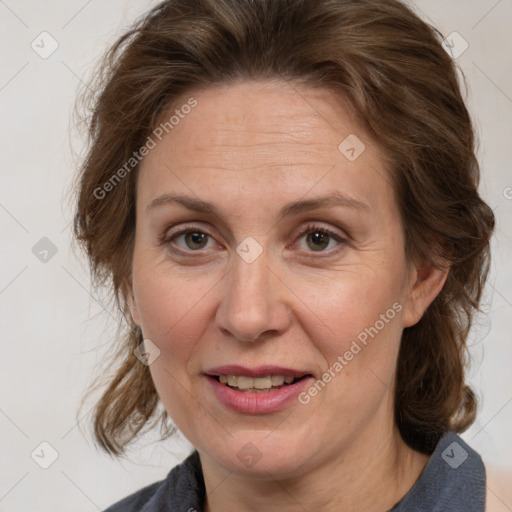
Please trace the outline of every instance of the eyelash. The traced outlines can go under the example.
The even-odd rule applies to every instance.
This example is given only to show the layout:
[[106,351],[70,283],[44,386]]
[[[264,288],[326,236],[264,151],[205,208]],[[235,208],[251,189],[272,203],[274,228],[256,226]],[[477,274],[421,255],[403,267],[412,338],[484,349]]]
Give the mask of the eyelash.
[[[343,244],[347,242],[347,240],[328,228],[312,223],[307,225],[298,235],[298,239],[300,239],[306,235],[312,233],[319,232],[327,235],[339,244]],[[213,236],[202,228],[186,227],[175,233],[168,235],[166,231],[164,233],[159,239],[159,245],[165,245],[170,246],[171,242],[182,235],[190,233],[199,233],[204,234],[213,239]],[[173,251],[183,253],[189,255],[192,253],[201,253],[203,250],[185,250],[172,248]],[[313,253],[317,252],[330,255],[336,248],[325,251],[309,251]]]
[[[329,236],[329,238],[334,240],[339,243],[335,248],[324,251],[318,251],[318,253],[329,255],[332,255],[333,251],[336,251],[336,247],[337,247],[341,244],[346,243],[347,240],[339,235],[337,233],[330,229],[313,223],[309,224],[299,233],[298,238],[299,240],[306,235],[312,233],[318,232]],[[317,251],[309,251],[314,253]]]

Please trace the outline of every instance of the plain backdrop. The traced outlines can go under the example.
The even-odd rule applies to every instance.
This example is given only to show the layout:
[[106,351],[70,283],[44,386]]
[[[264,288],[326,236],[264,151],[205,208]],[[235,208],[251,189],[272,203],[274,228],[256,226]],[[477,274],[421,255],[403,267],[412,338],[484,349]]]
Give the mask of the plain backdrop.
[[[2,261],[0,273],[1,338],[0,462],[0,511],[9,511],[89,512],[100,510],[143,486],[162,478],[192,450],[189,444],[181,437],[158,443],[155,436],[142,437],[124,460],[113,460],[97,450],[90,435],[88,405],[77,418],[78,405],[115,333],[115,319],[91,293],[86,263],[71,251],[72,208],[67,192],[75,177],[76,161],[71,150],[72,110],[79,84],[90,77],[91,67],[120,33],[155,2],[128,0],[0,0],[1,67],[0,72],[1,157],[0,220],[2,232]],[[421,15],[437,26],[446,37],[456,31],[460,50],[467,41],[468,48],[456,59],[468,82],[467,100],[480,140],[478,154],[482,169],[481,193],[497,215],[491,276],[484,298],[485,315],[479,317],[471,334],[472,360],[470,379],[481,401],[477,421],[462,437],[483,456],[489,471],[512,466],[512,351],[510,319],[512,315],[512,73],[510,64],[512,0],[480,0],[462,1],[424,0],[413,3]],[[512,510],[512,502],[498,495],[503,511]],[[73,146],[78,151],[82,142],[74,139]]]

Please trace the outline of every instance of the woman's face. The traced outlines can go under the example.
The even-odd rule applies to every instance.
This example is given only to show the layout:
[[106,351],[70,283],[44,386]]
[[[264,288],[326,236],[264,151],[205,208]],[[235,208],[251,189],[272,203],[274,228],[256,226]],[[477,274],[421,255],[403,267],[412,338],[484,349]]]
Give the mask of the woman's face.
[[254,474],[296,475],[344,452],[350,445],[393,432],[393,388],[401,330],[417,321],[424,309],[410,292],[419,275],[405,259],[403,228],[382,153],[338,99],[329,91],[276,82],[244,82],[194,93],[176,106],[177,116],[159,136],[152,135],[156,145],[142,161],[137,185],[136,232],[133,263],[131,311],[144,336],[161,351],[150,367],[156,389],[172,420],[202,455],[230,471]]

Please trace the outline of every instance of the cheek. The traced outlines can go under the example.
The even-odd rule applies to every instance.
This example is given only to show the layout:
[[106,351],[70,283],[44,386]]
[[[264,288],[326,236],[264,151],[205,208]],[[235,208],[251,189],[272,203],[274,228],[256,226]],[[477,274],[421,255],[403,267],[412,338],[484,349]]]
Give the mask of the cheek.
[[312,320],[306,323],[310,326],[321,324],[332,339],[344,340],[355,337],[366,328],[373,325],[391,308],[390,317],[394,320],[401,317],[400,312],[402,308],[397,306],[393,307],[394,303],[402,304],[404,298],[402,287],[396,283],[401,281],[398,276],[394,276],[390,269],[360,269],[353,266],[349,271],[345,269],[336,275],[328,277],[325,281],[317,280],[313,283],[306,281],[294,283],[294,291],[306,306]]
[[209,294],[214,286],[214,282],[211,278],[201,279],[193,279],[176,276],[169,268],[146,265],[142,261],[140,265],[134,265],[133,281],[137,307],[142,331],[145,338],[152,340],[159,348],[167,366],[172,365],[174,371],[180,368],[184,371],[184,364],[194,350],[197,340],[200,339],[208,318],[212,314],[209,305],[211,301]]
[[[150,366],[150,372],[158,394],[164,406],[178,428],[184,432],[190,432],[195,429],[191,420],[195,417],[191,408],[195,402],[190,400],[190,392],[192,384],[190,380],[189,365],[199,347],[198,340],[202,340],[211,312],[208,293],[213,286],[198,279],[191,281],[170,276],[168,271],[153,269],[138,273],[134,267],[134,288],[143,336],[157,345],[161,354]],[[202,414],[200,406],[197,413]]]
[[343,402],[348,399],[345,395],[348,383],[366,394],[375,394],[375,387],[390,386],[394,376],[397,355],[402,331],[403,291],[399,278],[390,267],[377,270],[357,269],[355,265],[350,272],[344,272],[335,278],[314,287],[304,285],[296,292],[302,296],[307,307],[303,308],[304,316],[299,320],[308,337],[322,356],[326,370],[336,375],[336,384],[330,386],[331,392],[341,397]]

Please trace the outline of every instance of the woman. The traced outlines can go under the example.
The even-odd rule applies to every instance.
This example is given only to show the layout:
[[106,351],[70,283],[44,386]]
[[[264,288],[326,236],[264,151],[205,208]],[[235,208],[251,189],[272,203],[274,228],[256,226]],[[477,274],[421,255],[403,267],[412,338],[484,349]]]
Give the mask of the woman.
[[107,453],[120,454],[142,429],[161,421],[168,436],[175,425],[195,447],[194,453],[161,481],[108,508],[112,511],[348,510],[353,511],[484,511],[485,471],[480,456],[458,436],[475,419],[476,399],[465,381],[466,340],[487,274],[493,214],[477,193],[479,175],[471,122],[459,90],[454,64],[441,45],[441,36],[397,0],[172,0],[158,5],[110,50],[98,79],[101,92],[94,102],[91,123],[92,143],[81,173],[75,228],[99,284],[110,280],[130,330],[119,351],[121,360],[95,410],[95,436]]

